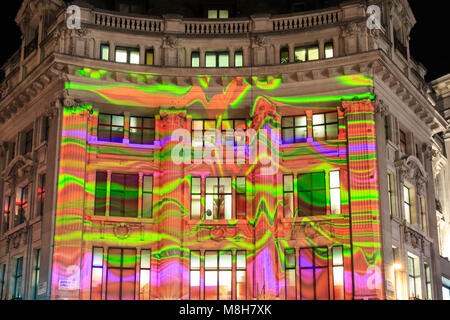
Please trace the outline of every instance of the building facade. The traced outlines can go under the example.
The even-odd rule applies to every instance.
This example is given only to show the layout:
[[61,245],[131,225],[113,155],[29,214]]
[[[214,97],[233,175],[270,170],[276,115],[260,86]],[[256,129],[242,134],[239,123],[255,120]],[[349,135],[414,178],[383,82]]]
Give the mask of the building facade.
[[62,1],[24,0],[15,20],[23,33],[22,47],[4,64],[0,108],[1,171],[0,298],[6,299],[150,300],[155,299],[229,300],[256,299],[322,300],[381,299],[441,299],[448,296],[448,264],[449,184],[447,154],[449,143],[445,81],[439,79],[431,86],[424,82],[425,68],[410,57],[408,36],[416,21],[406,1],[260,1],[254,6],[248,1],[183,1],[169,8],[163,1],[91,1],[68,3]]

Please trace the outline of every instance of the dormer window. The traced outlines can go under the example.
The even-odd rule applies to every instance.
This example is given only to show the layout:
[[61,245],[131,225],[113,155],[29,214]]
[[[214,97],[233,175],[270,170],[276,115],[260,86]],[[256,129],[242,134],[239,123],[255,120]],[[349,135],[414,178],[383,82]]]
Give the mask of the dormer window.
[[122,13],[143,13],[143,6],[140,0],[120,0],[118,6],[118,10]]
[[208,19],[228,19],[229,17],[229,10],[227,9],[209,9],[208,12]]

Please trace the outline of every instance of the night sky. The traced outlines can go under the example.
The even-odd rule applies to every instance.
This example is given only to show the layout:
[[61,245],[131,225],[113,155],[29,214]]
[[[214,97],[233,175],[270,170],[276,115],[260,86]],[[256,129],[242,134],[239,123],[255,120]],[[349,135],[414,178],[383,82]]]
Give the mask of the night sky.
[[[409,0],[411,6],[416,18],[417,22],[411,33],[411,40],[410,44],[412,57],[417,61],[422,63],[428,70],[426,80],[430,81],[446,74],[450,72],[450,64],[448,50],[448,34],[449,30],[448,23],[448,12],[445,7],[445,1],[439,1]],[[20,47],[20,31],[14,21],[17,12],[21,4],[21,0],[9,1],[8,6],[2,6],[0,23],[2,32],[4,37],[0,57],[0,66]],[[443,37],[437,41],[438,36]]]

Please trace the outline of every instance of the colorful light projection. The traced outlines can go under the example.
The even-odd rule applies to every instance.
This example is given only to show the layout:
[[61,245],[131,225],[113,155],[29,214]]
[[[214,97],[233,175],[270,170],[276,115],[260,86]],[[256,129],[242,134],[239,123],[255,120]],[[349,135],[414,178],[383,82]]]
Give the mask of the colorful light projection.
[[[87,106],[66,108],[63,115],[59,188],[52,287],[52,298],[61,299],[148,299],[192,299],[192,272],[191,252],[200,252],[199,282],[197,287],[200,299],[218,299],[217,292],[228,292],[235,298],[238,284],[221,279],[220,265],[206,276],[204,250],[229,250],[233,252],[246,252],[245,275],[247,282],[245,290],[240,286],[240,296],[249,299],[323,299],[382,298],[380,236],[373,94],[368,93],[340,96],[312,97],[280,97],[265,95],[255,97],[248,128],[275,134],[265,136],[266,152],[260,155],[256,164],[214,164],[197,163],[174,165],[170,155],[180,139],[172,139],[172,132],[181,128],[191,131],[192,122],[189,107],[195,104],[205,108],[197,115],[206,120],[212,111],[220,111],[219,121],[227,118],[229,110],[242,107],[243,100],[255,87],[267,93],[274,91],[282,84],[281,80],[251,81],[238,77],[232,80],[221,93],[209,96],[210,80],[209,76],[198,76],[199,84],[185,87],[161,84],[143,86],[117,84],[104,86],[67,83],[65,88],[95,93],[113,105],[125,105],[144,108],[161,108],[156,120],[157,140],[154,145],[141,146],[96,141],[98,112]],[[140,187],[124,202],[131,201],[138,209],[138,218],[110,217],[111,197],[119,190],[110,182],[106,183],[104,216],[95,215],[96,197],[96,174],[98,170],[138,175]],[[216,204],[223,203],[222,210],[227,210],[226,194],[230,194],[233,202],[238,193],[244,193],[246,217],[239,219],[233,208],[231,219],[217,221],[206,218],[207,181],[208,177],[231,177],[230,193],[225,190],[213,194]],[[325,201],[311,203],[323,207],[324,215],[303,216],[298,196],[300,184],[299,174],[324,171]],[[307,142],[293,144],[282,144],[272,136],[281,136],[279,108],[290,108],[307,116]],[[338,139],[316,142],[313,138],[312,116],[319,112],[338,112]],[[340,214],[332,214],[329,191],[330,182],[329,171],[339,171]],[[295,213],[294,217],[285,217],[283,175],[293,175],[293,199]],[[143,218],[143,175],[152,175],[152,218]],[[200,219],[191,219],[193,177],[200,177],[199,196]],[[373,86],[372,80],[362,76],[338,77],[337,82],[347,86]],[[151,251],[151,262],[143,269],[140,256],[142,250]],[[268,163],[277,167],[276,173],[268,175],[261,172]],[[245,177],[245,187],[237,187],[235,177]],[[120,260],[109,248],[122,248]],[[102,253],[96,258],[92,256],[93,249],[102,247]],[[96,78],[96,74],[91,71],[80,75]],[[320,105],[336,101],[336,107]],[[147,270],[149,275],[141,276],[138,270]],[[232,254],[234,264],[237,258]]]

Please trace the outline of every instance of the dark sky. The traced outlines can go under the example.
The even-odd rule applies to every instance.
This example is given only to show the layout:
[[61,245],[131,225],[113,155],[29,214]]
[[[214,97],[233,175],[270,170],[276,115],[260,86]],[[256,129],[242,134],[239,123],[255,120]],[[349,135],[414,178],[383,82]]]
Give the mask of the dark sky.
[[[411,41],[410,43],[411,53],[415,60],[420,62],[429,70],[425,80],[430,81],[446,74],[450,72],[450,56],[448,53],[448,35],[449,31],[448,22],[448,12],[445,7],[445,1],[427,0],[409,0],[411,6],[416,18],[417,22],[411,33]],[[0,24],[3,35],[8,37],[8,41],[3,41],[2,48],[0,52],[0,65],[16,51],[20,45],[20,29],[15,25],[14,19],[22,1],[20,0],[13,0],[8,2],[8,6],[2,6]],[[436,40],[437,36],[441,36],[440,41]],[[433,34],[437,35],[433,39]]]

